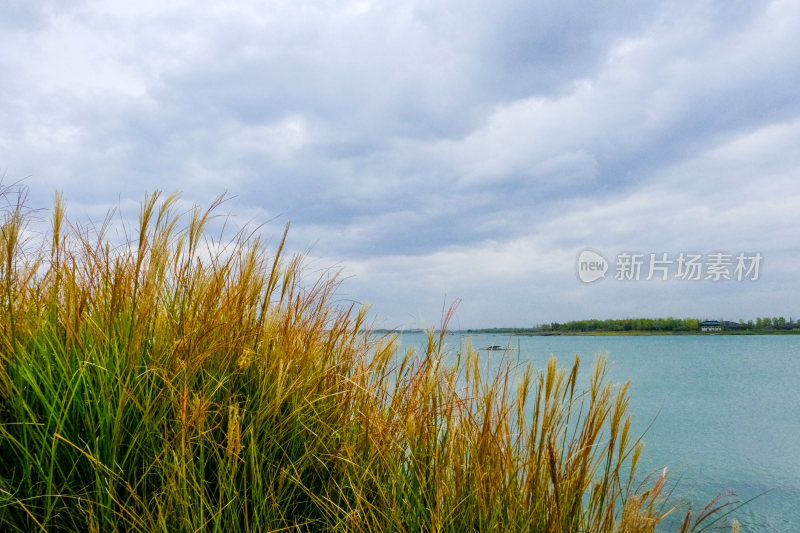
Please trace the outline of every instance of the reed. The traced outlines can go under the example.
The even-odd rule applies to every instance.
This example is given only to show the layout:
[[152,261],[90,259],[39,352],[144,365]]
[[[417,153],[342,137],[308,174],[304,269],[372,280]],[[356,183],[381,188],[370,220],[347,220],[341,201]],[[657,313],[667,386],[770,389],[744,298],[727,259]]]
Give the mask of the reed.
[[179,213],[177,195],[150,194],[142,203],[137,230],[122,243],[109,238],[112,217],[98,227],[69,223],[61,196],[56,195],[49,233],[40,247],[27,238],[29,217],[21,191],[6,190],[0,244],[0,521],[3,531],[390,531],[508,531],[561,532],[652,531],[665,515],[662,504],[665,474],[642,487],[635,474],[643,443],[630,433],[627,387],[607,384],[604,358],[596,360],[588,391],[576,388],[579,360],[562,369],[552,357],[544,369],[506,364],[492,376],[481,372],[479,354],[468,345],[449,359],[443,345],[446,316],[440,332],[430,331],[425,351],[399,353],[397,338],[368,335],[365,308],[340,305],[335,297],[340,278],[330,271],[309,282],[300,256],[285,257],[284,238],[269,247],[248,229],[223,242],[212,238],[206,230],[222,198],[208,208]]

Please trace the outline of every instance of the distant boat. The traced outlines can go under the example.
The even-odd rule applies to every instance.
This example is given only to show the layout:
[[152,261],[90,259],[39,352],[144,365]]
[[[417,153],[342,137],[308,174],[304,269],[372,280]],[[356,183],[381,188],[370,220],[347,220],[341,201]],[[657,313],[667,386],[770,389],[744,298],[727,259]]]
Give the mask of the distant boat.
[[491,345],[484,349],[491,351],[498,350],[503,350],[504,348],[502,346],[498,345]]

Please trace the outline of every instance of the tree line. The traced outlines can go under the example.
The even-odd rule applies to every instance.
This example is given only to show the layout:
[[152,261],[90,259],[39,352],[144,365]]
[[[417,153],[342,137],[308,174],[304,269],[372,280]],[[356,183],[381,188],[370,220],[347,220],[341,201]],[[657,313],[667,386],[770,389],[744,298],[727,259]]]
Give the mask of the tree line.
[[[594,319],[571,321],[562,323],[556,322],[538,325],[532,329],[536,332],[581,332],[604,331],[616,332],[621,331],[664,331],[675,332],[700,330],[701,319],[691,318],[633,318],[600,320]],[[733,322],[719,319],[719,323],[725,329],[754,330],[782,330],[797,329],[800,325],[791,318],[788,320],[784,317],[760,317],[753,320]]]

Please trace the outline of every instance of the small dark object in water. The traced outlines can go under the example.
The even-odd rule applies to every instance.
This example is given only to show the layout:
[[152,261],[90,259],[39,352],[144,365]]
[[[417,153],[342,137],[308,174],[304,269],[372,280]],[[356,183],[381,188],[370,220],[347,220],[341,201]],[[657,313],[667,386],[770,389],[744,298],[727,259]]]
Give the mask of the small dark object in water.
[[502,350],[503,348],[502,346],[496,345],[491,345],[486,348],[486,350],[491,350],[489,351],[498,350]]

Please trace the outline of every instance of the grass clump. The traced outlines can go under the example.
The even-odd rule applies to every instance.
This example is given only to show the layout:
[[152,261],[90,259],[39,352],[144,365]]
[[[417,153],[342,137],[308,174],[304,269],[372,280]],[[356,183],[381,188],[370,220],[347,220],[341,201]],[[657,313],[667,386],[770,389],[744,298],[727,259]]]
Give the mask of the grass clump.
[[20,196],[6,205],[0,236],[0,528],[4,531],[522,531],[559,532],[652,531],[664,515],[660,505],[664,475],[646,487],[633,485],[642,442],[630,435],[627,388],[607,385],[603,359],[595,363],[588,392],[576,390],[579,361],[561,370],[553,357],[542,371],[508,365],[492,376],[481,375],[477,352],[468,347],[446,365],[442,334],[430,332],[426,351],[399,354],[395,338],[372,339],[365,331],[365,309],[336,305],[337,275],[324,274],[311,283],[303,281],[302,257],[284,257],[283,239],[270,251],[253,233],[241,232],[224,242],[212,239],[206,230],[217,204],[180,215],[177,196],[150,195],[143,201],[136,234],[118,244],[109,238],[110,218],[98,228],[69,224],[60,195],[56,197],[50,233],[41,247],[26,239],[29,214]]

